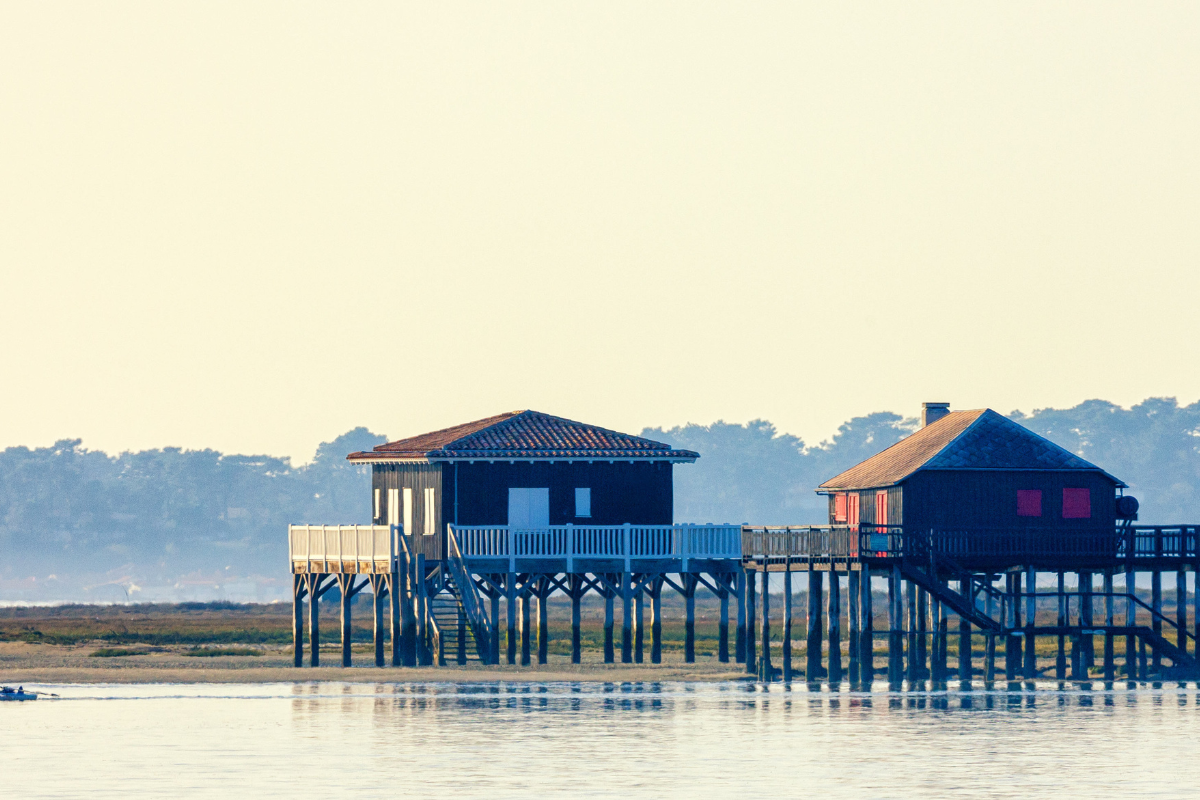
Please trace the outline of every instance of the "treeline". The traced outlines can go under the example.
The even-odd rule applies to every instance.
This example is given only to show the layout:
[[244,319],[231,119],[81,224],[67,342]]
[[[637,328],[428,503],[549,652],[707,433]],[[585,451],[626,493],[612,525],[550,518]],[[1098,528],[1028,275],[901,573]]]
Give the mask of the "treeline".
[[[80,440],[63,440],[48,448],[13,447],[0,453],[0,600],[15,581],[56,575],[59,581],[85,581],[114,570],[160,586],[189,573],[284,577],[286,554],[285,530],[288,522],[361,523],[370,522],[369,472],[344,462],[346,453],[372,448],[384,438],[360,427],[321,445],[312,463],[297,468],[288,459],[168,448],[110,455],[85,448]],[[916,420],[889,413],[877,413],[848,420],[829,441],[811,445],[762,421],[645,429],[642,435],[701,452],[699,462],[676,469],[676,518],[681,521],[817,524],[826,520],[826,502],[812,491],[819,483],[892,444],[916,429]],[[1143,522],[1200,522],[1200,403],[1181,407],[1172,399],[1150,399],[1128,410],[1103,401],[1090,401],[1072,408],[1009,416],[1128,482],[1142,503]]]
[[94,575],[124,568],[141,582],[168,583],[187,573],[219,571],[242,575],[283,573],[286,567],[286,527],[289,522],[370,523],[369,470],[346,463],[346,453],[373,447],[385,439],[359,427],[319,447],[312,463],[294,468],[287,457],[228,455],[215,451],[168,448],[110,455],[85,448],[79,439],[62,440],[47,448],[12,447],[0,452],[0,549],[5,555],[0,578]]

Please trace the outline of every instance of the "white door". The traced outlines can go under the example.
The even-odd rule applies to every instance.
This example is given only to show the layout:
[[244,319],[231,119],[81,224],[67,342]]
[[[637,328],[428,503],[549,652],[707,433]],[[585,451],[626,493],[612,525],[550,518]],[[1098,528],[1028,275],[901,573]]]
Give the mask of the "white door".
[[510,528],[524,529],[549,527],[549,488],[509,488],[508,523]]

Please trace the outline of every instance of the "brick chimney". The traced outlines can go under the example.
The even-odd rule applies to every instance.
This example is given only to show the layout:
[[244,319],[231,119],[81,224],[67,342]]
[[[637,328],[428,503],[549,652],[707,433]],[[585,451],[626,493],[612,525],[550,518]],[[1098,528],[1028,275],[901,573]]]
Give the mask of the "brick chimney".
[[942,418],[950,413],[949,402],[924,402],[922,406],[921,422],[923,427],[933,423]]

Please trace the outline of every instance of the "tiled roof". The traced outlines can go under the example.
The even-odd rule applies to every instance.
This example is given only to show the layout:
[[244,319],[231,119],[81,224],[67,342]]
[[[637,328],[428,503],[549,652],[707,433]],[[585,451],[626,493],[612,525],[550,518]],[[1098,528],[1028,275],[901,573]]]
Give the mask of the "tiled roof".
[[[825,482],[819,488],[825,490],[847,490],[877,488],[896,484],[920,470],[1082,470],[1103,472],[1098,467],[989,409],[952,412],[871,458]],[[1119,486],[1125,484],[1109,475]]]
[[691,461],[699,457],[698,453],[686,450],[675,450],[666,444],[530,410],[508,413],[378,446],[373,451],[352,453],[347,459],[365,462],[416,458],[437,460],[450,459],[640,459]]

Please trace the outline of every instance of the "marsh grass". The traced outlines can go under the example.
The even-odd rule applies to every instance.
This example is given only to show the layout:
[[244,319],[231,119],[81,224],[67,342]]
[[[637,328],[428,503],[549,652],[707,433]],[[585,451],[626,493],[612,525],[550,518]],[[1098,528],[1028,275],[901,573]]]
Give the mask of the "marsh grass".
[[264,654],[261,651],[249,648],[237,647],[196,647],[185,651],[183,655],[191,657],[243,656],[260,657]]
[[89,657],[96,658],[106,658],[149,655],[149,651],[145,650],[124,648],[101,648],[92,652]]

